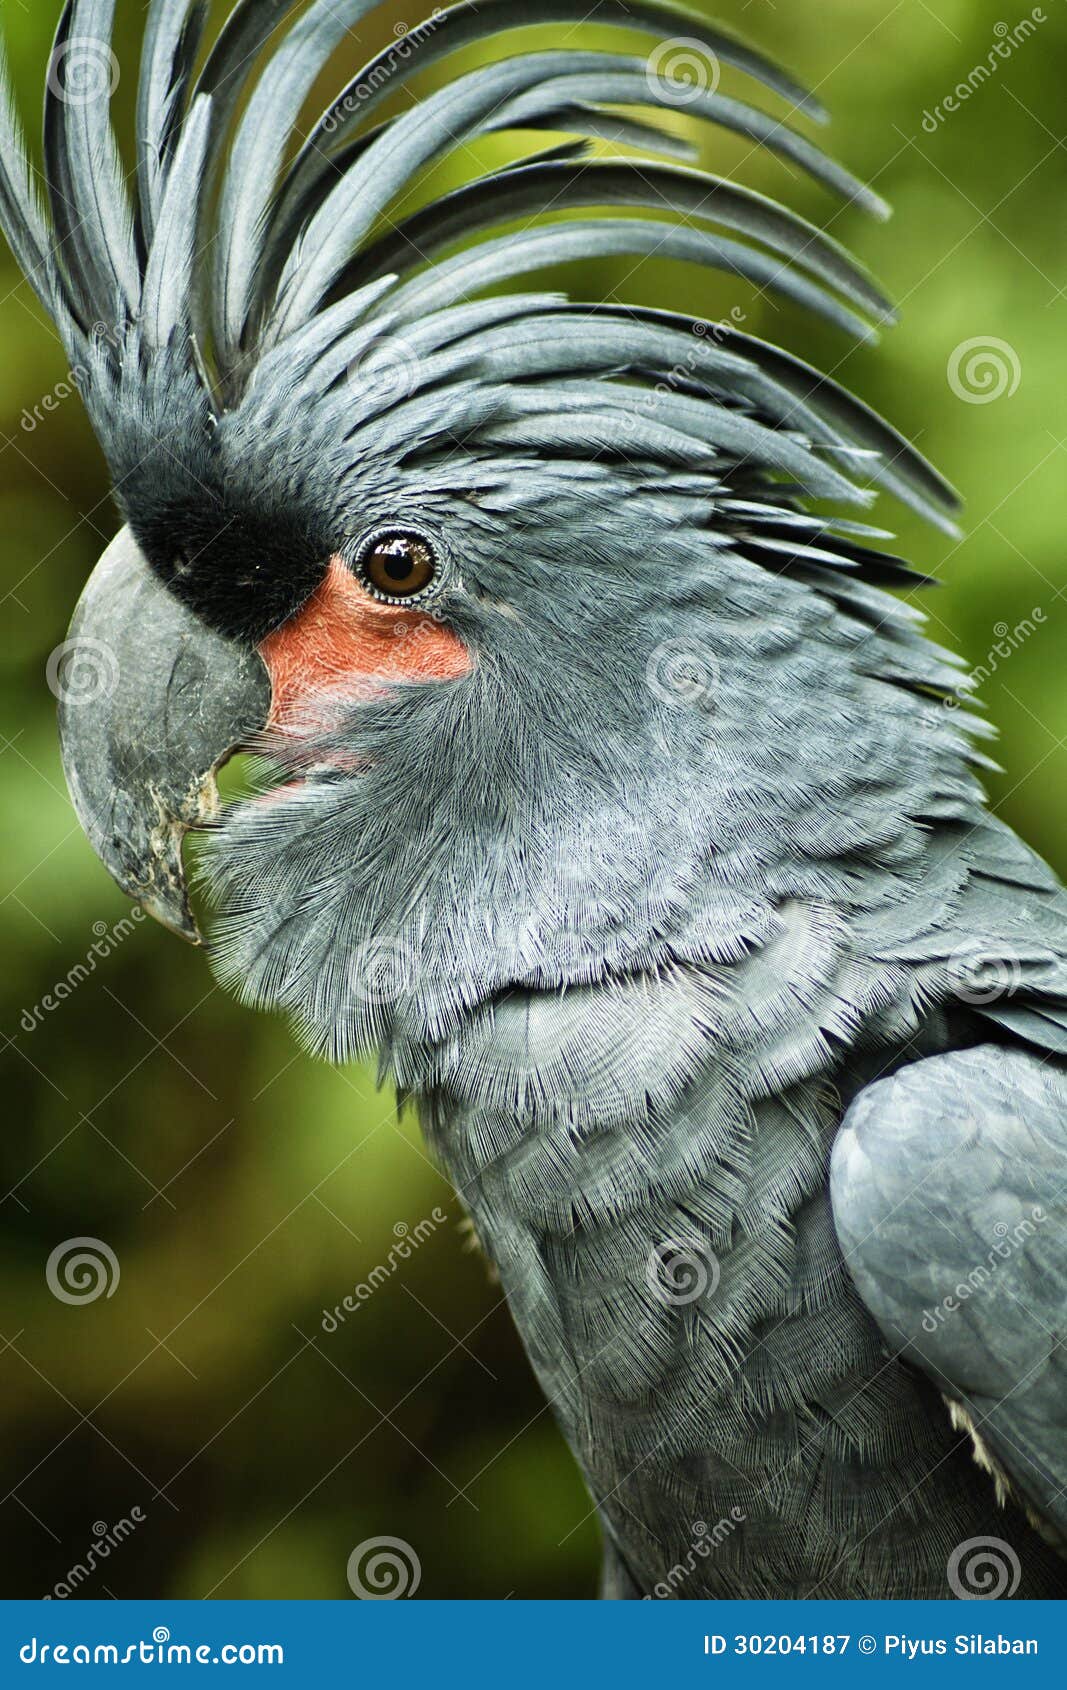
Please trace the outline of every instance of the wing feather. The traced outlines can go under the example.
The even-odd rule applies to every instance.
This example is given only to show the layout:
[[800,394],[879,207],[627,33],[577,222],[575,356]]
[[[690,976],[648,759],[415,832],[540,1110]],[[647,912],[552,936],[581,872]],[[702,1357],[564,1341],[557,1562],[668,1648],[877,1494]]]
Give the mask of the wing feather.
[[850,1272],[892,1348],[929,1374],[1006,1476],[1011,1488],[1055,1542],[1067,1544],[1067,1076],[1061,1064],[986,1044],[917,1063],[863,1091],[846,1116],[832,1156],[832,1197],[835,1222]]

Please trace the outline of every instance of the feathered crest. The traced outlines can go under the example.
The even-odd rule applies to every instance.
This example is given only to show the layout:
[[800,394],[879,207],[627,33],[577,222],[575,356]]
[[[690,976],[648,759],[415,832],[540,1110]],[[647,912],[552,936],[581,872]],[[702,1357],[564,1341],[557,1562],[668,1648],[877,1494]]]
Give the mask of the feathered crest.
[[[381,118],[382,104],[414,75],[463,48],[506,42],[517,27],[583,24],[585,0],[470,0],[436,13],[368,62],[320,116],[294,158],[290,144],[306,98],[333,53],[378,0],[311,0],[293,21],[291,0],[240,0],[205,54],[206,0],[149,0],[140,64],[134,189],[125,178],[109,111],[115,0],[67,0],[58,26],[45,97],[43,210],[6,83],[0,91],[0,223],[78,365],[89,369],[86,398],[107,450],[109,390],[155,389],[162,410],[177,367],[206,391],[205,417],[246,404],[291,407],[302,390],[322,399],[362,355],[368,382],[359,420],[389,431],[388,410],[403,405],[395,433],[440,432],[441,384],[457,406],[450,433],[570,456],[618,451],[650,463],[750,462],[808,495],[863,501],[853,479],[858,469],[946,528],[953,492],[902,436],[822,374],[734,328],[656,311],[530,295],[478,302],[494,286],[577,257],[660,254],[731,272],[801,303],[856,336],[893,316],[881,292],[838,245],[805,220],[757,193],[693,168],[684,144],[653,120],[681,103],[671,52],[703,56],[704,80],[684,84],[684,111],[768,147],[843,197],[879,214],[883,202],[785,120],[718,90],[718,65],[729,65],[808,116],[822,117],[816,101],[758,53],[679,7],[601,0],[595,25],[655,37],[649,57],[613,51],[526,51],[464,72],[397,115]],[[481,176],[395,223],[389,211],[415,178],[450,151],[504,130],[565,132],[577,139]],[[403,384],[380,379],[384,347],[395,336],[418,354]],[[589,138],[641,145],[653,158],[588,158]],[[764,532],[758,544],[790,552],[800,536]],[[349,414],[321,417],[321,427],[355,428]],[[834,561],[855,567],[838,537]]]

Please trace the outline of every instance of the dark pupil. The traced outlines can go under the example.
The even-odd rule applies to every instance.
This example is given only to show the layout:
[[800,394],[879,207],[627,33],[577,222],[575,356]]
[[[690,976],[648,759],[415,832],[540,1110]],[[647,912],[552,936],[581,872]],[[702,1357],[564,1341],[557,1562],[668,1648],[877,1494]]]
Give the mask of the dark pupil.
[[368,582],[381,592],[398,597],[410,596],[423,590],[432,581],[435,571],[435,560],[430,546],[419,537],[409,534],[398,533],[379,537],[364,557],[363,568]]

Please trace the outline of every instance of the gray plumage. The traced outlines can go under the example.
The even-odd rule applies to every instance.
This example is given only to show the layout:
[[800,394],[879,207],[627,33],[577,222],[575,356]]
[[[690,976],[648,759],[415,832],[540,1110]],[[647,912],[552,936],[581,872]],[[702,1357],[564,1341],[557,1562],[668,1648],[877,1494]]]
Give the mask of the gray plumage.
[[990,1044],[916,1063],[869,1088],[853,1103],[834,1147],[832,1184],[835,1221],[849,1268],[888,1341],[936,1381],[973,1431],[980,1453],[1061,1549],[1067,1545],[1067,1357],[1063,1345],[1067,1292],[1067,1083],[1061,1069]]
[[[880,487],[951,531],[954,494],[899,434],[825,376],[729,325],[533,292],[483,300],[482,291],[578,255],[663,252],[773,286],[856,334],[892,319],[888,302],[836,243],[766,198],[672,161],[587,158],[572,142],[483,177],[382,228],[409,181],[455,146],[510,127],[653,142],[667,91],[638,58],[544,50],[477,66],[385,120],[382,102],[420,67],[530,21],[581,22],[578,1],[460,4],[364,69],[288,164],[285,146],[322,61],[370,4],[312,3],[275,38],[282,5],[243,1],[196,73],[203,7],[150,0],[139,97],[137,196],[127,198],[104,98],[73,112],[51,93],[45,120],[49,223],[36,207],[9,101],[0,102],[0,218],[78,364],[123,514],[153,570],[202,619],[250,647],[302,610],[332,555],[352,561],[374,524],[415,523],[439,555],[433,613],[472,656],[468,674],[363,692],[332,728],[261,745],[288,785],[228,810],[206,844],[218,973],[249,1002],[286,1010],[308,1048],[339,1061],[373,1050],[419,1113],[500,1274],[530,1357],[589,1484],[605,1530],[607,1595],[950,1597],[959,1546],[992,1535],[1017,1559],[1016,1596],[1062,1595],[1063,1563],[1041,1535],[1062,1526],[1067,1460],[1052,1341],[1062,1329],[1067,902],[1053,875],[984,807],[980,719],[959,706],[960,661],[924,640],[916,612],[884,589],[917,580],[864,521],[813,515],[811,497],[864,512]],[[801,135],[745,102],[709,93],[689,110],[761,141],[867,210],[881,202]],[[688,37],[776,94],[817,109],[763,58],[684,12],[611,0],[596,23]],[[925,1346],[922,1314],[1032,1200],[1050,1217]],[[72,0],[57,38],[111,32],[108,0]],[[943,1400],[968,1414],[1009,1479],[1003,1498]]]

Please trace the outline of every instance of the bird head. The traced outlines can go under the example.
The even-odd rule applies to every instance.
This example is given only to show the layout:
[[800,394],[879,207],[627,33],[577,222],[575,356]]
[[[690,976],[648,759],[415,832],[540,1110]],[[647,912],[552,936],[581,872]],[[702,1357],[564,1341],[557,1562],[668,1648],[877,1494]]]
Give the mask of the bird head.
[[[963,754],[964,724],[935,705],[954,674],[883,587],[914,579],[862,522],[812,514],[811,500],[863,508],[879,485],[948,526],[952,491],[898,434],[830,380],[728,321],[512,289],[524,278],[589,256],[660,255],[729,272],[819,312],[851,336],[870,338],[890,308],[866,275],[810,223],[759,195],[694,168],[685,143],[655,120],[672,110],[740,132],[870,211],[882,204],[794,125],[815,103],[752,48],[677,8],[604,0],[596,24],[643,34],[646,51],[556,49],[492,58],[383,118],[385,100],[462,47],[497,52],[517,24],[582,23],[579,0],[472,0],[435,15],[374,57],[290,150],[312,84],[372,3],[313,0],[283,29],[280,5],[240,2],[206,54],[200,5],[150,0],[140,64],[134,193],[120,166],[106,86],[65,85],[76,51],[110,55],[114,0],[69,0],[47,76],[43,210],[8,97],[0,106],[0,221],[67,346],[109,466],[122,525],[77,606],[70,639],[110,656],[107,695],[61,706],[63,760],[75,806],[93,845],[119,883],[176,932],[196,938],[181,853],[186,832],[201,829],[216,967],[249,1000],[288,1010],[311,1048],[336,1057],[386,1045],[397,1064],[447,1037],[466,1011],[519,983],[554,990],[692,955],[722,955],[766,921],[771,900],[817,884],[822,861],[862,847],[889,860]],[[411,213],[398,208],[412,182],[447,154],[508,131],[559,131],[578,138],[480,175]],[[214,773],[233,750],[256,749],[271,779],[256,795],[220,807]],[[908,814],[869,804],[871,765],[919,792]],[[784,116],[717,91],[721,66],[789,105]],[[680,41],[698,73],[680,82],[668,51]],[[645,157],[588,155],[589,141],[643,149]]]

